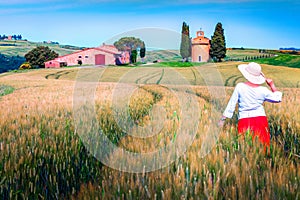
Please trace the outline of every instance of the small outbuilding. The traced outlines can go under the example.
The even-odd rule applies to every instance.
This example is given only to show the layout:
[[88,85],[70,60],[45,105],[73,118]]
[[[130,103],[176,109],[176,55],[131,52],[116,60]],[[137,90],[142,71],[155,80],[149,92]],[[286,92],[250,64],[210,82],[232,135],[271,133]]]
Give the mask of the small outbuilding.
[[59,67],[67,66],[67,63],[66,62],[62,62],[55,60],[52,60],[45,62],[45,68],[61,68]]

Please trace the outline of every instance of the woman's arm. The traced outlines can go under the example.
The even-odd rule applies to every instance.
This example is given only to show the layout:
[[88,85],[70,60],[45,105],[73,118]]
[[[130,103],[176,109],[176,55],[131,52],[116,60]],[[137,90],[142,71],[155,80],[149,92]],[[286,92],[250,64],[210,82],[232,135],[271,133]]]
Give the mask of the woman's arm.
[[233,93],[230,99],[224,112],[223,113],[223,114],[218,123],[220,125],[218,126],[223,126],[224,122],[225,122],[226,118],[232,118],[233,114],[235,110],[236,104],[238,101],[239,94],[238,90],[239,86],[238,84],[235,88]]
[[223,113],[223,119],[224,117],[228,118],[232,118],[234,112],[236,107],[237,101],[238,103],[239,93],[238,91],[240,86],[239,83],[235,88],[225,110]]
[[265,100],[269,102],[276,103],[277,103],[281,102],[282,98],[282,92],[278,91],[272,79],[266,78],[266,82],[269,86],[271,90],[272,91],[269,91],[266,95]]

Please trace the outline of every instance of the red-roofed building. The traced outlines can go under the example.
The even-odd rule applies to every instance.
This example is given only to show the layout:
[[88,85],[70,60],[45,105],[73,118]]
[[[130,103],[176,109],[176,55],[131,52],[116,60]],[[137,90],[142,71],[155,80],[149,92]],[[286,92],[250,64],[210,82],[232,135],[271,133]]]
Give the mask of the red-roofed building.
[[123,63],[121,64],[129,63],[129,53],[127,52],[120,52],[112,45],[107,45],[103,44],[102,46],[93,48],[87,48],[83,50],[72,53],[67,55],[61,56],[53,60],[52,60],[45,62],[45,68],[58,68],[63,66],[82,65],[114,65],[116,64],[116,60],[118,60],[118,63]]

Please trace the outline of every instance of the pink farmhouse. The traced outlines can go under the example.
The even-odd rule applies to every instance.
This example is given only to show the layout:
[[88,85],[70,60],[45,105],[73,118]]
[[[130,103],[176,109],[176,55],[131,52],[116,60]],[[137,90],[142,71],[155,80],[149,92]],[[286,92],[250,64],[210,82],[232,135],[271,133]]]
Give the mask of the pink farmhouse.
[[45,62],[45,68],[59,68],[63,66],[69,66],[81,64],[84,65],[114,65],[117,63],[126,64],[124,63],[129,63],[129,53],[127,52],[121,52],[117,50],[115,46],[111,45],[107,45],[103,44],[102,46],[93,48],[87,48],[83,50],[72,53],[67,55],[61,56],[52,60]]

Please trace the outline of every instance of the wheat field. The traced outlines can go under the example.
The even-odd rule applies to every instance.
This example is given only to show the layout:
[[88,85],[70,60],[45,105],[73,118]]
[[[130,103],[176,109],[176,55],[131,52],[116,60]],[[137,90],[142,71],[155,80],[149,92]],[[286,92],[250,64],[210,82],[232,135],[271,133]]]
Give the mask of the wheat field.
[[[0,76],[0,85],[8,85],[16,89],[11,93],[0,97],[0,199],[7,199],[300,199],[299,157],[300,137],[300,97],[299,80],[300,70],[263,65],[266,72],[284,94],[282,104],[265,104],[271,131],[271,146],[266,152],[260,143],[247,134],[243,137],[237,134],[237,119],[236,114],[232,120],[227,120],[223,128],[209,131],[229,99],[235,84],[243,80],[234,67],[236,63],[216,65],[226,88],[219,86],[214,91],[223,91],[225,95],[222,100],[215,100],[214,95],[207,86],[207,80],[197,67],[173,69],[144,67],[134,68],[76,68],[35,70],[19,73],[10,73]],[[89,93],[89,87],[84,91],[75,90],[80,71],[84,71],[81,81],[89,85],[94,84],[95,89],[91,95],[94,99],[95,125],[116,147],[139,154],[164,150],[175,144],[181,153],[173,162],[165,163],[153,170],[146,168],[156,163],[134,163],[134,160],[125,160],[123,152],[114,150],[105,152],[105,161],[110,161],[109,166],[99,160],[89,149],[76,124],[74,104],[74,96],[76,92]],[[139,138],[134,135],[134,127],[151,127],[154,134]],[[119,103],[122,98],[126,99],[128,110],[127,116],[114,108],[114,100]],[[142,170],[132,174],[128,168],[114,169],[112,166],[133,166]],[[202,153],[202,147],[215,136],[208,152]],[[123,92],[125,87],[131,88],[129,99]],[[183,130],[192,130],[193,137],[190,141],[185,141],[190,135]],[[188,144],[185,150],[180,149],[185,142]],[[80,117],[86,121],[84,111]],[[133,128],[123,127],[123,122]],[[197,126],[193,127],[189,121],[193,121]],[[173,158],[163,157],[168,161]],[[100,145],[91,141],[94,146]],[[204,71],[207,76],[209,71]]]

